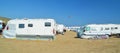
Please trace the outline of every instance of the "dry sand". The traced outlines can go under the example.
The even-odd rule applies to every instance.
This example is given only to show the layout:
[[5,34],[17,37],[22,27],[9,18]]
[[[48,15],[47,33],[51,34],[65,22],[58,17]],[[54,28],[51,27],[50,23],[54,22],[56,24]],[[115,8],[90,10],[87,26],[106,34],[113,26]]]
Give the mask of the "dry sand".
[[74,38],[76,37],[76,33],[74,32],[68,31],[70,32],[66,32],[65,35],[57,35],[55,40],[51,41],[39,40],[22,40],[8,39],[0,38],[0,53],[120,53],[120,38],[113,38],[101,40],[90,40],[84,39]]

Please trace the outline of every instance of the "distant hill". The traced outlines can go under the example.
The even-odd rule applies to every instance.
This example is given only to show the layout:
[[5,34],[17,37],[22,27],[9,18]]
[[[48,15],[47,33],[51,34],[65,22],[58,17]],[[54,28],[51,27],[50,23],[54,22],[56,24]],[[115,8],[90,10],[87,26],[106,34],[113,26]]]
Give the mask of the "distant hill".
[[6,25],[7,22],[8,20],[9,22],[10,18],[2,17],[0,15],[0,20],[4,21]]

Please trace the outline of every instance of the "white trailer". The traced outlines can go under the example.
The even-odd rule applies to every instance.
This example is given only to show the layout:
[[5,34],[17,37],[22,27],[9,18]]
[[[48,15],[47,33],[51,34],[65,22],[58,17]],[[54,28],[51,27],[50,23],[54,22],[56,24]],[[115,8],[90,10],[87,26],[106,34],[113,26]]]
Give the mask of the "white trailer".
[[64,32],[65,28],[63,24],[57,24],[57,29],[56,30],[57,34],[61,34],[64,35]]
[[3,38],[11,38],[14,39],[12,38],[21,39],[34,39],[32,40],[36,39],[34,40],[39,39],[54,39],[55,38],[56,30],[56,21],[53,19],[16,19],[8,21],[7,26],[6,24],[5,30],[4,28],[2,35],[3,33]]

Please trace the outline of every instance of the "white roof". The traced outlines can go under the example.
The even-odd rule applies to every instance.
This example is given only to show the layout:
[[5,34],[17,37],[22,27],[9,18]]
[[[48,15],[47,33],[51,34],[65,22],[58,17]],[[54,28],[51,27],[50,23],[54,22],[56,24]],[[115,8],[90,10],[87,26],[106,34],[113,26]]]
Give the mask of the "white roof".
[[10,23],[20,23],[23,22],[21,23],[29,22],[33,22],[44,21],[55,22],[55,20],[53,19],[14,19],[7,22]]

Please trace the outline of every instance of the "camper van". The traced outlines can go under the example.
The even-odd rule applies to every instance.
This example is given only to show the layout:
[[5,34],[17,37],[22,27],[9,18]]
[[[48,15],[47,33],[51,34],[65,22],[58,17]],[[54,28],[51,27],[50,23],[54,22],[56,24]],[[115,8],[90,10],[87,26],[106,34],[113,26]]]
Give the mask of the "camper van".
[[65,28],[63,24],[57,24],[57,29],[56,30],[57,34],[61,34],[64,35],[64,30]]
[[115,34],[120,34],[120,25],[118,24],[89,24],[91,25],[86,25],[85,28],[85,32],[83,33],[88,34],[99,34],[97,35],[102,34],[106,34],[110,35]]
[[88,37],[86,38],[93,37],[95,35],[106,35],[107,36],[108,35],[109,36],[113,34],[115,34],[120,35],[120,25],[118,24],[89,24],[91,25],[86,25],[84,28],[84,32],[83,30],[84,34],[83,32],[84,35],[80,37],[84,38]]
[[56,21],[53,19],[15,19],[8,21],[8,22],[5,28],[5,30],[4,28],[2,35],[3,33],[3,38],[10,38],[15,39],[13,38],[20,39],[34,39],[32,40],[36,39],[34,40],[39,39],[54,39],[55,38],[56,30]]

